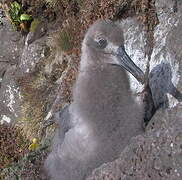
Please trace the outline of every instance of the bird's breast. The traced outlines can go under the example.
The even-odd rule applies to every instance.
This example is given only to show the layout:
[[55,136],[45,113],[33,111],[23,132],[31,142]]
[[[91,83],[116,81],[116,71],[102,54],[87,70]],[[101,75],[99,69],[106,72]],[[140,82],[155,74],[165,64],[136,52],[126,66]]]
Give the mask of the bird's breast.
[[74,102],[78,104],[76,105],[83,106],[80,108],[88,108],[88,111],[94,111],[94,109],[102,111],[114,110],[120,103],[124,102],[127,98],[127,97],[131,95],[129,88],[128,76],[122,68],[115,66],[111,66],[111,65],[106,67],[105,68],[87,71],[80,73],[76,82],[75,88],[73,92],[74,100]]
[[97,133],[96,129],[99,127],[103,128],[103,132],[113,131],[119,124],[121,119],[123,118],[123,111],[127,111],[128,107],[133,103],[131,96],[127,74],[125,72],[122,68],[115,66],[108,66],[107,68],[92,70],[90,70],[80,73],[76,82],[75,87],[73,92],[73,96],[74,100],[72,104],[72,112],[73,116],[81,118],[72,118],[77,120],[75,124],[77,124],[79,119],[81,119],[86,122],[90,122],[90,127],[93,127],[94,131]]
[[62,146],[62,148],[59,153],[60,157],[63,158],[68,156],[71,158],[75,158],[79,160],[79,161],[86,160],[94,154],[97,146],[98,146],[96,139],[94,139],[94,132],[92,129],[94,128],[90,125],[89,125],[88,121],[84,121],[82,118],[75,116],[71,118],[78,118],[77,120],[77,124],[71,129],[67,132],[64,140]]

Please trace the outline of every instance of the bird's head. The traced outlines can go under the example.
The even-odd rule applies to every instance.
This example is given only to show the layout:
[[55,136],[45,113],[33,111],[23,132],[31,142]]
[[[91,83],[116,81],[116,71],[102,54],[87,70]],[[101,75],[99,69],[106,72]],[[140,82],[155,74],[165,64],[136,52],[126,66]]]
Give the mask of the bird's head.
[[135,78],[143,84],[144,82],[144,74],[142,70],[134,64],[134,63],[131,59],[127,54],[124,47],[124,40],[123,33],[121,27],[120,27],[113,22],[109,20],[99,20],[94,23],[88,30],[85,36],[82,46],[82,53],[84,57],[84,53],[88,53],[87,57],[83,59],[85,60],[83,61],[91,61],[89,62],[82,62],[80,63],[86,64],[90,64],[96,66],[107,64],[113,65],[117,65],[122,67],[132,74]]

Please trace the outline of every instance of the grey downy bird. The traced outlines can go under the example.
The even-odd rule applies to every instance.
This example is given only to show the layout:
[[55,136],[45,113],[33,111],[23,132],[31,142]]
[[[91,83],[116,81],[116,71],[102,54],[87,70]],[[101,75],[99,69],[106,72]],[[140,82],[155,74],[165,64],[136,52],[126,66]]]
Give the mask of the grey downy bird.
[[132,61],[125,51],[124,46],[124,42],[122,29],[113,22],[106,20],[99,20],[91,26],[86,34],[82,44],[82,52],[79,72],[73,91],[73,102],[68,108],[64,109],[62,114],[58,118],[59,126],[55,136],[52,151],[49,155],[45,163],[45,166],[49,174],[53,180],[83,180],[90,174],[93,169],[98,167],[102,164],[111,161],[117,158],[132,137],[142,133],[143,131],[142,127],[143,115],[144,114],[142,105],[138,105],[133,98],[130,89],[127,71],[131,73],[136,79],[142,83],[144,82],[144,74]]

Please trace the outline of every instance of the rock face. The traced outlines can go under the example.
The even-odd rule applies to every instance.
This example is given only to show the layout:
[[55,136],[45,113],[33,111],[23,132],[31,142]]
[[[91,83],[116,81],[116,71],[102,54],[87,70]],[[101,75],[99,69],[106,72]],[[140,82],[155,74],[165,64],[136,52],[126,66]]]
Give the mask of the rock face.
[[18,115],[18,103],[20,98],[19,93],[19,89],[16,84],[14,80],[16,69],[17,64],[19,63],[21,54],[22,53],[23,43],[23,39],[20,33],[16,32],[13,28],[9,23],[6,18],[1,18],[2,20],[2,24],[0,27],[0,80],[0,122],[1,124],[5,122],[8,123],[13,123],[15,119]]
[[6,18],[1,18],[2,23],[0,26],[0,62],[4,62],[12,64],[16,64],[19,62],[21,53],[23,46],[23,41],[22,37],[20,33],[15,31],[15,29],[13,29],[12,25],[8,22]]
[[[146,32],[142,31],[142,27],[141,24],[138,23],[136,19],[132,18],[127,18],[127,19],[120,22],[119,23],[123,29],[125,42],[125,47],[126,51],[133,61],[145,72],[147,64],[148,58],[149,57],[145,55],[145,48],[146,42],[145,33]],[[133,92],[133,93],[137,93],[141,91],[143,87],[138,81],[136,81],[134,77],[129,73],[128,73],[130,80],[130,85]]]
[[46,45],[46,38],[44,37],[39,39],[35,41],[30,44],[28,42],[31,37],[32,33],[30,32],[26,38],[25,43],[25,45],[22,54],[19,66],[23,73],[29,73],[34,71],[35,67],[39,62],[41,59],[45,58],[46,54],[47,52],[48,54],[48,47]]
[[[149,83],[151,89],[155,107],[159,109],[153,117],[146,129],[145,135],[139,136],[131,140],[130,144],[115,161],[103,165],[94,171],[86,180],[97,180],[104,179],[108,180],[143,179],[166,179],[173,180],[171,179],[180,180],[182,177],[182,165],[181,156],[182,150],[181,146],[182,140],[182,107],[181,103],[182,97],[182,77],[180,72],[182,68],[182,55],[181,51],[182,47],[181,39],[182,19],[181,2],[169,0],[168,1],[156,0],[156,9],[159,20],[159,22],[154,31],[154,45],[149,66],[150,64]],[[141,53],[137,54],[137,52],[141,52],[143,48],[143,44],[139,44],[145,42],[143,34],[142,36],[134,37],[134,45],[126,44],[126,51],[128,47],[129,52],[136,64],[141,65],[141,68],[145,69],[143,64],[147,64],[148,59],[146,58],[140,59],[144,56]],[[126,27],[130,29],[125,34],[125,38],[129,37],[127,33],[133,29],[138,29],[139,25],[127,22],[132,20],[126,20]],[[133,35],[137,34],[137,30]]]
[[[151,69],[150,78],[150,86],[152,91],[153,97],[154,102],[156,107],[163,106],[167,107],[169,105],[170,107],[174,106],[178,102],[177,100],[181,101],[182,97],[179,92],[182,90],[180,86],[182,77],[181,78],[180,71],[182,66],[182,62],[181,60],[182,54],[180,50],[182,48],[182,44],[178,41],[180,41],[182,25],[182,19],[181,4],[177,3],[177,13],[174,8],[176,2],[172,1],[169,1],[165,3],[161,0],[157,0],[156,3],[156,8],[159,20],[159,24],[156,28],[154,32],[154,47],[150,63],[150,71]],[[176,99],[172,98],[175,97]]]
[[0,89],[0,99],[1,97],[0,105],[0,109],[1,119],[0,123],[3,124],[4,122],[9,123],[14,123],[16,118],[18,117],[19,105],[21,97],[20,94],[19,88],[15,82],[14,77],[14,76],[16,72],[16,66],[14,65],[15,66],[10,66],[6,71],[2,80],[2,85]]
[[49,50],[46,44],[46,38],[44,37],[37,40],[29,44],[27,42],[31,37],[32,34],[30,32],[26,38],[21,35],[21,33],[16,31],[6,18],[2,16],[2,24],[0,27],[0,85],[0,124],[7,123],[13,124],[20,113],[21,95],[20,88],[17,82],[18,78],[24,77],[26,74],[34,72],[36,67],[40,62],[49,52]]

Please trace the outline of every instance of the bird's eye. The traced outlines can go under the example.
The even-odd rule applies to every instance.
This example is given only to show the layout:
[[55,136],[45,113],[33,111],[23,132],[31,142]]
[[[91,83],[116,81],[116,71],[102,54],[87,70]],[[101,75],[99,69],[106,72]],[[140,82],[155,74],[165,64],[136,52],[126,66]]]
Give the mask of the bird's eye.
[[100,48],[104,49],[107,45],[107,40],[102,38],[100,38],[100,40],[99,38],[97,42],[99,46],[99,48]]

